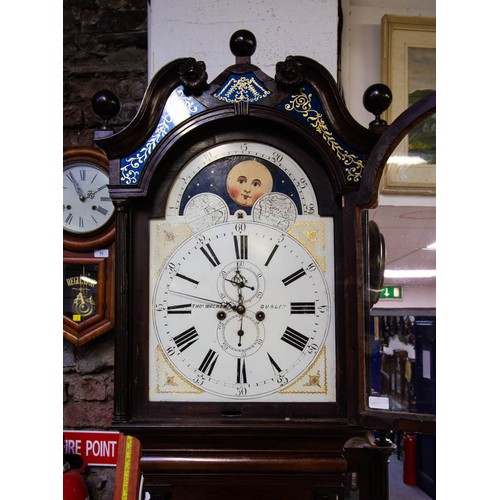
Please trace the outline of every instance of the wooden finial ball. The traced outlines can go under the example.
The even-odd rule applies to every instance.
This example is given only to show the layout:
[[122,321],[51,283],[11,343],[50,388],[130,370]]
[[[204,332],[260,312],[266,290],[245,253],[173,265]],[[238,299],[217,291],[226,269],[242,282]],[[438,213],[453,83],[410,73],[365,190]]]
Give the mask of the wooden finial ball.
[[389,87],[381,83],[376,83],[367,88],[363,95],[363,104],[365,109],[376,116],[380,116],[390,105],[392,101],[392,93]]
[[237,31],[231,36],[230,43],[230,47],[232,54],[238,57],[242,57],[249,56],[253,55],[256,49],[256,39],[253,33],[247,30],[243,29]]
[[119,99],[113,92],[104,89],[99,91],[93,96],[92,101],[92,107],[95,113],[106,122],[116,116],[119,112],[121,108],[121,104]]

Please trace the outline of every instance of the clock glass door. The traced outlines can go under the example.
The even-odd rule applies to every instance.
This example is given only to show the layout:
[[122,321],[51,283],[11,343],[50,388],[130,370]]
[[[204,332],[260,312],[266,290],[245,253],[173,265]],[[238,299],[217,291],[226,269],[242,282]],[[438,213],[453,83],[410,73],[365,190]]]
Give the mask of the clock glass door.
[[[365,215],[370,224],[376,224],[383,236],[383,249],[375,239],[369,240],[368,247],[369,256],[365,261],[370,263],[368,285],[370,289],[368,294],[377,298],[371,301],[365,324],[367,342],[365,349],[367,356],[366,385],[367,407],[372,410],[388,410],[392,412],[435,414],[436,360],[436,219],[435,196],[421,197],[417,206],[409,202],[388,204],[388,197],[380,197],[378,206],[367,211]],[[411,129],[401,142],[405,147],[406,159],[414,159],[413,170],[419,165],[420,153],[409,151],[408,145],[418,130],[423,129],[420,125]],[[399,188],[399,195],[414,194],[416,181],[412,179],[412,171],[408,170]],[[376,267],[378,253],[384,251],[385,268],[379,281],[372,278],[380,272]],[[386,171],[400,152],[399,148],[395,148],[398,153],[392,156],[385,167]],[[429,166],[422,160],[421,166],[426,170]]]

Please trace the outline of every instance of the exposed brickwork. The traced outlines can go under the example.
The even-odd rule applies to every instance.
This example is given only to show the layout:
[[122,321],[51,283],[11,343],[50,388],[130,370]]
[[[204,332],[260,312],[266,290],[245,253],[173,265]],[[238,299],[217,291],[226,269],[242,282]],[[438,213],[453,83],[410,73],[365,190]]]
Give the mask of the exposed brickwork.
[[64,61],[63,65],[64,77],[64,110],[63,120],[64,130],[63,143],[65,148],[75,146],[90,146],[93,141],[93,132],[99,124],[99,119],[92,110],[91,101],[94,94],[99,90],[108,89],[117,94],[121,101],[122,108],[118,116],[111,121],[110,125],[117,130],[123,127],[131,121],[137,110],[147,85],[147,0],[64,0]]
[[[127,125],[136,114],[147,85],[147,0],[64,0],[63,9],[64,20],[63,103],[63,148],[92,146],[94,130],[99,126],[100,120],[91,107],[92,97],[98,90],[107,89],[115,93],[121,101],[121,111],[109,124],[116,132]],[[86,429],[105,430],[111,428],[113,411],[114,353],[114,333],[112,331],[78,348],[63,339],[63,396],[64,428],[69,429]],[[85,477],[92,500],[108,500],[113,494],[115,469],[111,467],[88,467]]]

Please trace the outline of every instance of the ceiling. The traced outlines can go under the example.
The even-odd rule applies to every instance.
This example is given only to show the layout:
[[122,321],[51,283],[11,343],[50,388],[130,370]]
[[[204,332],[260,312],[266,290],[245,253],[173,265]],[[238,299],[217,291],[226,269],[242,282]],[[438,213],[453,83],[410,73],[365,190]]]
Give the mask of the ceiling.
[[[426,246],[436,241],[436,206],[380,206],[370,211],[370,218],[376,222],[385,239],[386,251],[386,269],[390,270],[413,269],[436,269],[436,250],[425,250]],[[418,285],[435,285],[435,277],[431,278],[418,278]],[[387,278],[384,282],[389,283],[396,281],[400,283],[414,282],[415,279],[392,279]]]

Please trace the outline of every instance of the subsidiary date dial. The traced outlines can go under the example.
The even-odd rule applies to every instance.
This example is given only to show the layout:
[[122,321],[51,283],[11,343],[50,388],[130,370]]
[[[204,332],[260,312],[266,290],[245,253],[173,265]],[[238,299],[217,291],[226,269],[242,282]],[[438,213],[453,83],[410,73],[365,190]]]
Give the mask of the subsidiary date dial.
[[314,258],[298,241],[287,233],[268,225],[250,222],[229,222],[201,231],[184,242],[167,260],[156,282],[152,299],[153,328],[159,343],[169,361],[184,378],[206,392],[227,399],[246,399],[257,398],[277,393],[298,378],[314,362],[331,331],[332,301],[331,293],[323,272]]

